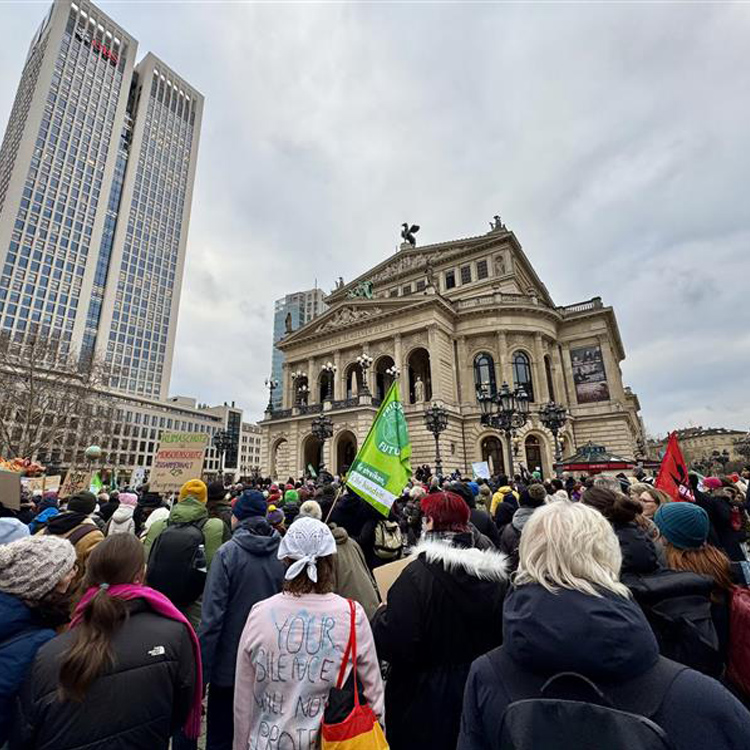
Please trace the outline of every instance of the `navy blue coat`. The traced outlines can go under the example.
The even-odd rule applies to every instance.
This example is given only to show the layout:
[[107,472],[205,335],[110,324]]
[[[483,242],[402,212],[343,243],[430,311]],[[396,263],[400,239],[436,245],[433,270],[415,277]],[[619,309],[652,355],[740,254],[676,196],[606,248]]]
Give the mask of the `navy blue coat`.
[[[610,595],[596,597],[566,589],[554,594],[537,585],[525,585],[515,589],[506,598],[503,620],[504,646],[478,658],[473,664],[466,685],[458,750],[494,750],[503,713],[510,701],[515,686],[504,683],[497,671],[502,655],[510,657],[518,669],[537,678],[540,688],[549,677],[560,672],[575,672],[591,678],[606,695],[608,689],[620,688],[642,679],[659,658],[657,642],[639,607],[633,601]],[[653,719],[667,734],[676,750],[692,750],[709,747],[713,750],[745,750],[750,736],[750,714],[719,682],[686,668],[674,679]]]
[[212,561],[203,596],[201,626],[199,632],[202,656],[204,683],[224,687],[234,686],[237,652],[241,635],[251,608],[257,603],[280,592],[284,574],[284,565],[276,556],[282,538],[263,518],[254,517],[242,522],[231,539],[220,547]]
[[56,635],[53,630],[35,625],[33,611],[16,597],[0,592],[0,746],[8,739],[10,724],[15,698],[30,668],[38,649]]

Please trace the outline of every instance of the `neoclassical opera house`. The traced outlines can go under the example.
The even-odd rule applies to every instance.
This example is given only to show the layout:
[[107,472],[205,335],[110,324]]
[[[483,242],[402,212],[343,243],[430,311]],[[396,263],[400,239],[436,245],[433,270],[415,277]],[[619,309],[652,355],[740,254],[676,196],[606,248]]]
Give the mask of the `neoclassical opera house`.
[[[642,433],[638,398],[622,381],[620,366],[625,354],[614,311],[597,298],[565,306],[556,305],[534,270],[515,235],[497,220],[488,234],[424,246],[404,243],[399,251],[348,284],[340,283],[326,301],[330,309],[299,329],[288,333],[278,345],[285,355],[282,383],[282,408],[267,412],[263,423],[263,471],[275,477],[301,476],[308,467],[323,464],[335,474],[346,470],[368,432],[380,401],[397,375],[413,449],[412,465],[435,464],[435,440],[425,427],[424,411],[435,401],[446,409],[449,422],[439,441],[445,471],[471,472],[471,462],[487,460],[493,473],[507,472],[510,454],[515,468],[541,469],[546,477],[552,473],[555,450],[552,434],[539,422],[538,409],[551,399],[567,408],[568,419],[559,436],[565,458],[589,442],[632,460]],[[525,389],[531,400],[527,423],[510,436],[483,425],[477,387],[494,392],[504,383]],[[333,435],[322,443],[312,432],[313,419],[325,413],[333,422]]]

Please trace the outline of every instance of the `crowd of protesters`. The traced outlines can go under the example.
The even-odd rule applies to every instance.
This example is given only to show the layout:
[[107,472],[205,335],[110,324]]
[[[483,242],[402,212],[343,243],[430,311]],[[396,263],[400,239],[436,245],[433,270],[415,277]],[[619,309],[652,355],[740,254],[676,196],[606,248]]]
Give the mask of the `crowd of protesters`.
[[[351,712],[355,693],[368,707],[393,750],[527,748],[650,747],[738,749],[750,747],[750,572],[747,553],[750,501],[750,466],[740,476],[691,478],[694,502],[677,502],[649,480],[606,476],[544,480],[538,474],[475,480],[437,476],[423,465],[385,517],[332,475],[280,482],[259,478],[233,486],[192,479],[170,498],[144,488],[95,495],[83,490],[64,500],[52,492],[25,498],[19,512],[0,506],[0,749],[194,749],[205,724],[207,750],[309,750],[319,747],[322,724],[339,725]],[[376,569],[399,561],[400,573],[387,591],[378,589]]]

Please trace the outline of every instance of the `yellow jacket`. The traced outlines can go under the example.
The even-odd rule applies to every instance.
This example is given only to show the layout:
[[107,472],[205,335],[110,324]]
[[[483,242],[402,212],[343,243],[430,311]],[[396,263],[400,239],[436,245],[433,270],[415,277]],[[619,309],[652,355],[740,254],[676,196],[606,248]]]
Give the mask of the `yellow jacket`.
[[506,485],[498,488],[492,498],[491,509],[490,513],[493,518],[497,509],[497,507],[505,498],[508,493],[512,493],[517,502],[519,499],[519,494],[510,487]]

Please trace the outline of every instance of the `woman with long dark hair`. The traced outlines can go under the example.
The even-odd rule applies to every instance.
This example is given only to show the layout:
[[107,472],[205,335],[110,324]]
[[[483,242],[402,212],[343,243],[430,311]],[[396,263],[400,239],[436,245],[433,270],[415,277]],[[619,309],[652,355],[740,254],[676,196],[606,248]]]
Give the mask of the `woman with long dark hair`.
[[15,733],[19,747],[30,748],[133,750],[165,750],[173,733],[183,726],[187,736],[197,737],[200,729],[201,669],[197,639],[186,619],[163,595],[143,585],[145,568],[143,545],[131,534],[117,534],[100,543],[89,557],[83,590],[84,594],[74,614],[69,631],[46,644],[39,652],[20,700],[21,717]]

